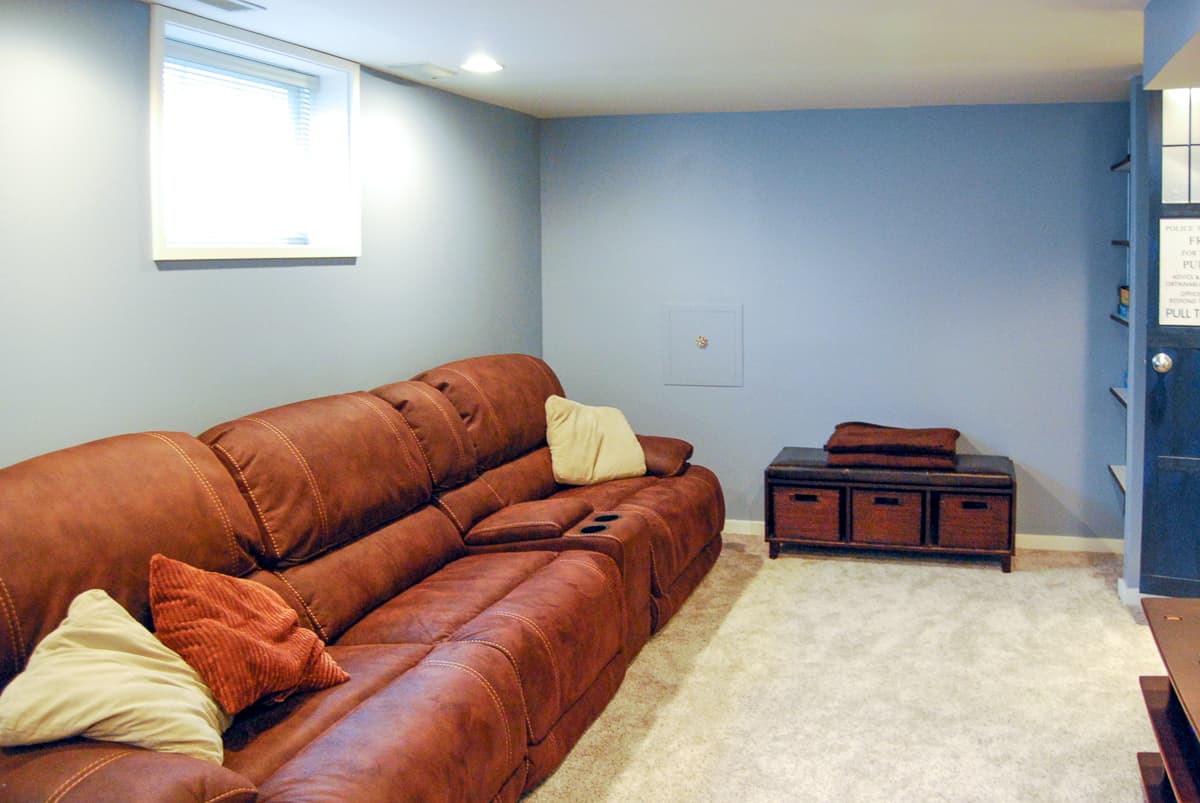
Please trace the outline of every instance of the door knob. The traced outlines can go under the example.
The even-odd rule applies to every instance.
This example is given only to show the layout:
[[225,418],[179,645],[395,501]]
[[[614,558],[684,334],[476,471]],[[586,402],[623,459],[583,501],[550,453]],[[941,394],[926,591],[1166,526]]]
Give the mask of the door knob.
[[1151,360],[1151,366],[1155,372],[1162,374],[1169,372],[1173,366],[1173,360],[1170,355],[1161,352],[1154,355]]

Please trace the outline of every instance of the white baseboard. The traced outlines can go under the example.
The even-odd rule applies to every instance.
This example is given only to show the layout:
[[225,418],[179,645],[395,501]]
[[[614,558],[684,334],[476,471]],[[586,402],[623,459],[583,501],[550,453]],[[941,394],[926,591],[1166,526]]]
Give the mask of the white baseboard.
[[[1015,537],[1017,549],[1029,549],[1117,554],[1123,554],[1123,540],[1119,538],[1100,538],[1059,535],[1017,533]],[[764,537],[765,533],[765,522],[758,520],[748,520],[726,519],[724,534]]]
[[730,535],[743,535],[765,537],[765,521],[726,519],[723,534]]
[[1058,535],[1017,533],[1015,537],[1017,548],[1060,551],[1103,553],[1121,555],[1124,547],[1123,539]]
[[1125,582],[1124,578],[1118,578],[1117,589],[1118,595],[1123,604],[1130,607],[1138,607],[1143,596],[1136,587],[1129,587]]

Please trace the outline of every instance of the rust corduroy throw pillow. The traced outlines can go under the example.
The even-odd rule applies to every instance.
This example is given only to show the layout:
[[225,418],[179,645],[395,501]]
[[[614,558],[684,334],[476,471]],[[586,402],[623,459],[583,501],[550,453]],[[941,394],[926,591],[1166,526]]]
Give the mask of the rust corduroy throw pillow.
[[152,557],[150,567],[150,601],[156,636],[197,671],[224,710],[231,716],[263,698],[278,702],[296,692],[325,688],[349,680],[349,675],[336,664],[315,632],[299,626],[297,614],[274,591],[258,583],[208,571],[157,554]]

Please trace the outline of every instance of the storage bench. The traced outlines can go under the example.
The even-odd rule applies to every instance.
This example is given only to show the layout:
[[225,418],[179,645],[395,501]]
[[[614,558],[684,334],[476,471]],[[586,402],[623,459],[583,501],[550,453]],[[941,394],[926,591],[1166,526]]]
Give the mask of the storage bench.
[[770,558],[778,557],[783,543],[853,549],[884,549],[947,554],[991,555],[999,558],[1003,572],[1011,571],[1014,537],[1016,483],[1013,462],[1004,456],[958,455],[954,469],[908,469],[826,466],[826,452],[818,448],[785,447],[765,470],[765,519]]

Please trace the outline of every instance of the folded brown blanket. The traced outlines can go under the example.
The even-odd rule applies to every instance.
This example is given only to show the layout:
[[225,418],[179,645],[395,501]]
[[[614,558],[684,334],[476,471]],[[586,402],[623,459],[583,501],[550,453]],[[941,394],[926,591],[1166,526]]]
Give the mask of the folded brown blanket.
[[956,451],[956,442],[960,435],[958,430],[950,428],[903,428],[883,426],[864,422],[844,422],[837,425],[824,447],[829,453],[863,453],[905,455],[932,455],[953,456]]
[[956,467],[956,459],[954,455],[914,454],[909,455],[899,454],[857,452],[853,453],[832,453],[827,454],[827,465],[838,467],[870,467],[951,470]]

